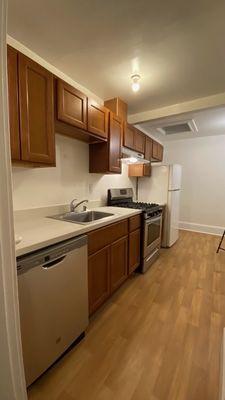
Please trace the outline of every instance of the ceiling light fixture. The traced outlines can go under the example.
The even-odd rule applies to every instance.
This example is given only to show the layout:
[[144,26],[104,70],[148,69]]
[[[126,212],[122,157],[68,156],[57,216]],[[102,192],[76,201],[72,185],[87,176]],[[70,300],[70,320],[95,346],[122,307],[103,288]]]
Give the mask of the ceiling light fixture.
[[132,84],[132,90],[135,92],[139,91],[140,87],[140,82],[139,82],[141,77],[140,76],[139,74],[134,74],[131,76]]

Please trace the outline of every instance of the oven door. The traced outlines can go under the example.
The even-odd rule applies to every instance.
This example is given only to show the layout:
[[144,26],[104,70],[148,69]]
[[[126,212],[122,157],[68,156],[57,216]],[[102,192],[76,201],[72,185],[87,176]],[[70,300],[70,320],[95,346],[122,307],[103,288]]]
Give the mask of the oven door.
[[144,229],[144,257],[148,256],[156,247],[160,247],[161,238],[162,220],[162,215],[159,215],[159,216],[151,218],[145,220]]

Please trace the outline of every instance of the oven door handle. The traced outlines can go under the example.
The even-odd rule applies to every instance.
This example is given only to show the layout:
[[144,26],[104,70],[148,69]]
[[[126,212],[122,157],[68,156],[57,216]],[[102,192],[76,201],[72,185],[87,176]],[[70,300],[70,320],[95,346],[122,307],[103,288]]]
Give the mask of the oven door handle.
[[156,221],[160,221],[161,220],[161,216],[161,215],[154,218],[150,218],[145,220],[146,224],[150,224],[156,222]]

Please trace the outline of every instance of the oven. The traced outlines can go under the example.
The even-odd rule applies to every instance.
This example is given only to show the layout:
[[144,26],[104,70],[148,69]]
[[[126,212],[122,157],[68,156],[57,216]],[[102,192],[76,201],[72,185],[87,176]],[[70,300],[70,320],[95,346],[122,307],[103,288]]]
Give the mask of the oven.
[[145,272],[148,268],[155,260],[158,256],[161,242],[162,220],[162,215],[160,212],[160,214],[156,216],[150,217],[144,220],[143,244],[143,253],[142,272]]

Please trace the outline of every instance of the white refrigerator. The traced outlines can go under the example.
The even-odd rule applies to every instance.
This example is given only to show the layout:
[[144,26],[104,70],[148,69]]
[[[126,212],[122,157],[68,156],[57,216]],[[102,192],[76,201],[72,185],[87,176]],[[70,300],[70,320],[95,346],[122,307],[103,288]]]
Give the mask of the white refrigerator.
[[139,185],[139,201],[157,203],[161,205],[165,205],[165,210],[164,214],[162,238],[162,247],[170,247],[179,239],[179,222],[180,200],[181,183],[182,173],[182,166],[178,164],[171,165],[152,165],[152,174],[150,178],[140,180]]

